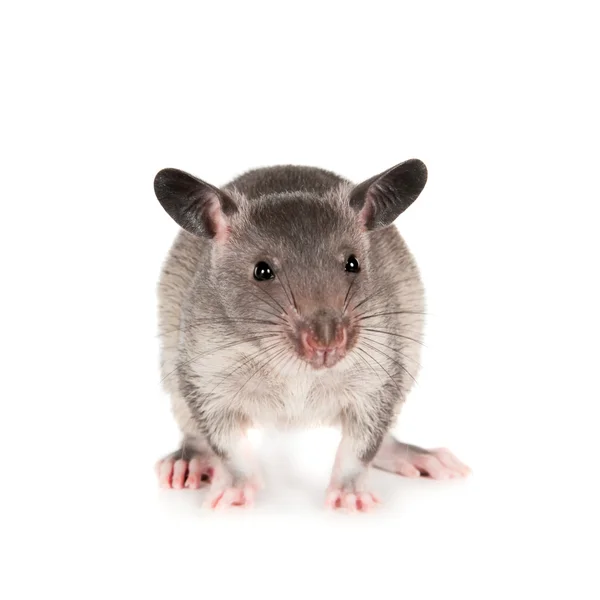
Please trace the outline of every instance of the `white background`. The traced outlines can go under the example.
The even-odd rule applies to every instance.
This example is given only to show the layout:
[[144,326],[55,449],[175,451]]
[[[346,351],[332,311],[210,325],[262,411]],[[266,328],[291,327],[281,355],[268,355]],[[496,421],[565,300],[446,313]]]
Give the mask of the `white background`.
[[[598,33],[592,2],[465,2],[303,3],[163,2],[23,2],[1,8],[1,182],[2,338],[0,595],[4,598],[175,598],[179,597],[358,598],[598,598],[598,367],[599,157]],[[155,460],[175,447],[179,438],[158,380],[154,290],[160,264],[177,229],[153,196],[152,179],[161,167],[176,166],[218,185],[251,167],[287,162],[322,166],[359,181],[413,156],[425,160],[431,176],[422,197],[396,222],[419,261],[427,287],[430,312],[424,370],[398,427],[403,440],[427,446],[448,446],[475,471],[466,482],[413,481],[374,472],[373,485],[386,502],[376,515],[327,514],[321,506],[337,438],[330,432],[299,433],[272,439],[259,449],[269,483],[255,511],[216,515],[201,509],[202,492],[159,492],[153,470]]]

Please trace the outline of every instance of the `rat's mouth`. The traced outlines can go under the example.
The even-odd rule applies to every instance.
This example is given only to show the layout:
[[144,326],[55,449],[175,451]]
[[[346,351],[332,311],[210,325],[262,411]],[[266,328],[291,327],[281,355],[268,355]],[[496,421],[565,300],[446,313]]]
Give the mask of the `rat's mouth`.
[[344,358],[346,352],[341,352],[336,349],[329,349],[325,350],[317,350],[312,353],[312,356],[305,356],[305,358],[311,365],[315,369],[330,368],[334,366]]

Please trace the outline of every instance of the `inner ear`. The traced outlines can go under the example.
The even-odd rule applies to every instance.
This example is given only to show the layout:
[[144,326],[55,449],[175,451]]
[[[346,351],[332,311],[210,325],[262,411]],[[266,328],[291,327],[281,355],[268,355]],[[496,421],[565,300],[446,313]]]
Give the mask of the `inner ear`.
[[358,213],[358,219],[362,229],[367,230],[372,229],[371,225],[374,220],[375,207],[371,196],[367,193],[364,199],[363,204]]
[[425,164],[417,159],[410,159],[393,167],[388,170],[365,181],[354,187],[350,197],[350,206],[357,212],[359,221],[366,230],[378,229],[389,225],[416,200],[425,186],[427,179],[427,170]]
[[191,233],[198,236],[211,238],[221,242],[226,240],[229,232],[229,219],[237,210],[237,206],[230,196],[223,191],[183,171],[168,168],[161,170],[156,176],[154,182],[155,193],[159,201],[165,210],[182,228]]
[[229,233],[229,225],[219,198],[216,194],[207,199],[205,209],[203,215],[204,226],[209,236],[215,239],[215,241],[222,242],[226,241]]

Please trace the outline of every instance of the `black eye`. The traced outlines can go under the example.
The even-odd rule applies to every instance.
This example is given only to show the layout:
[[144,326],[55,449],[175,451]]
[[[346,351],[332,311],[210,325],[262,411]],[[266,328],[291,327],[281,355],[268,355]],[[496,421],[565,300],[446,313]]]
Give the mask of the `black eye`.
[[358,260],[354,255],[350,255],[347,260],[345,267],[346,272],[358,273],[360,270],[360,266]]
[[264,281],[272,279],[276,276],[268,263],[261,261],[256,264],[254,270],[254,278],[259,281]]

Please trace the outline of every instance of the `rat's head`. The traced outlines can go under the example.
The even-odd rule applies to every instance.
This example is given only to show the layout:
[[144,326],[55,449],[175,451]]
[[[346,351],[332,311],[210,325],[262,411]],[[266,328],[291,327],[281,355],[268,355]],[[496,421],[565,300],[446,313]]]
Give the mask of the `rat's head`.
[[315,369],[334,366],[353,348],[358,336],[358,324],[354,317],[358,304],[351,300],[368,295],[376,278],[377,268],[370,256],[370,232],[390,225],[420,194],[428,177],[425,164],[413,158],[356,186],[343,182],[323,194],[292,191],[248,199],[235,189],[221,190],[179,170],[167,169],[159,172],[155,180],[156,195],[164,208],[179,225],[192,234],[211,240],[211,272],[204,274],[208,284],[218,289],[223,309],[237,329],[253,335],[274,360],[284,360],[290,353],[309,363]]

